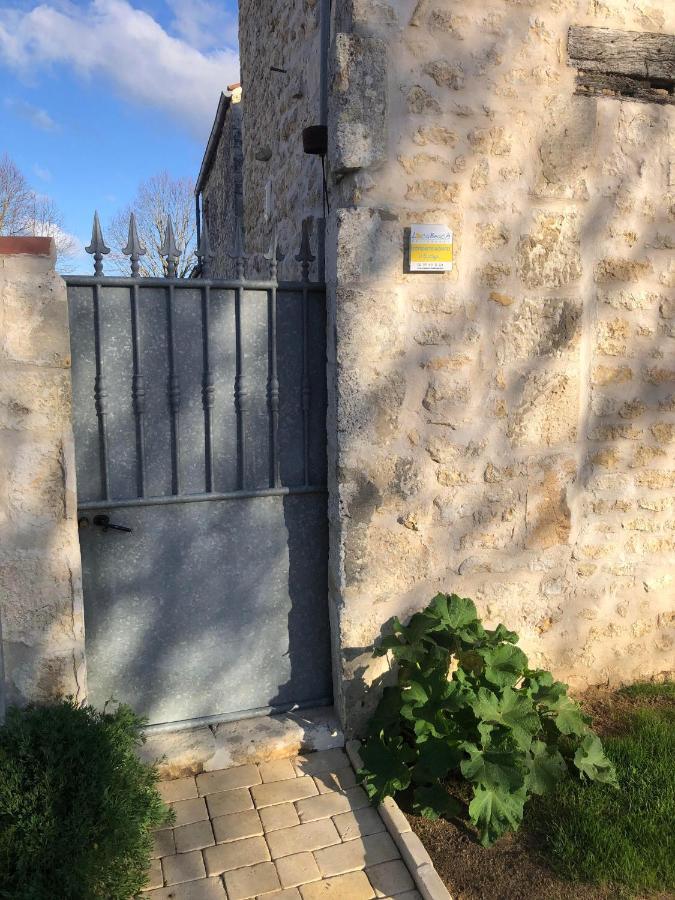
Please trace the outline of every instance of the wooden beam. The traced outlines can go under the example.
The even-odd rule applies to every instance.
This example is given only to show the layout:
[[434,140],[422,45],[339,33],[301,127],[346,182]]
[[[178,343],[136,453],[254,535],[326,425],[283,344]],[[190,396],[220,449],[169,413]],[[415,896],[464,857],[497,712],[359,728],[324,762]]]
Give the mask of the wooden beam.
[[568,35],[568,49],[569,63],[578,69],[576,93],[675,105],[675,36],[656,33],[625,31],[603,28],[571,26]]
[[603,96],[621,100],[629,100],[661,104],[675,104],[675,100],[672,89],[653,87],[646,80],[617,75],[580,71],[576,78],[576,94],[591,96]]

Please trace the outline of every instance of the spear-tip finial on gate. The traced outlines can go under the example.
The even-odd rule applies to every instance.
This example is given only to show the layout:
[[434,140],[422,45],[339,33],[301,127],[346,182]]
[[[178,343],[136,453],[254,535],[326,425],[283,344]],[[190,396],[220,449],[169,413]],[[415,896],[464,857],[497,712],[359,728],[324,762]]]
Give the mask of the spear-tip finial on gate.
[[199,245],[196,251],[196,255],[200,263],[200,270],[201,277],[207,279],[211,277],[211,261],[214,256],[210,243],[206,221],[205,218],[202,224]]
[[97,277],[103,274],[103,269],[102,262],[103,256],[110,252],[110,248],[106,246],[103,237],[97,210],[94,215],[91,240],[90,245],[85,248],[86,252],[93,255],[94,259],[94,273]]
[[244,240],[243,227],[240,221],[236,219],[234,231],[234,243],[233,252],[229,254],[230,258],[235,259],[236,265],[237,279],[242,280],[244,276],[244,268],[247,257],[244,247]]
[[180,252],[176,244],[171,218],[167,218],[167,224],[163,241],[159,251],[161,256],[166,258],[166,277],[171,278],[176,278],[177,266],[180,256]]
[[278,234],[276,225],[274,225],[272,233],[269,251],[263,256],[270,265],[270,276],[272,280],[276,280],[277,276],[278,266],[285,258],[285,257],[278,243]]
[[302,281],[309,281],[309,274],[311,263],[315,261],[315,258],[311,251],[310,235],[311,227],[310,219],[304,219],[302,223],[302,236],[300,249],[299,253],[295,256],[296,261],[301,263]]
[[124,255],[130,256],[131,270],[132,277],[139,277],[139,258],[146,254],[146,248],[141,242],[138,234],[135,214],[132,212],[130,216],[127,245],[122,251]]

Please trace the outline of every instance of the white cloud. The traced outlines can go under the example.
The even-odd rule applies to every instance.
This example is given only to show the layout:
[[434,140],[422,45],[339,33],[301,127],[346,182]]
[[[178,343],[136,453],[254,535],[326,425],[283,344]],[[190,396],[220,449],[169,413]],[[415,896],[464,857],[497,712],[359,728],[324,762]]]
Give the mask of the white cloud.
[[225,9],[224,2],[212,2],[212,0],[167,0],[167,4],[173,14],[172,30],[192,46],[204,51],[223,46],[236,46],[238,41],[238,16]]
[[[55,131],[59,128],[57,124],[47,111],[22,100],[11,98],[6,98],[4,102],[5,107],[9,109],[18,116],[28,121],[34,126],[45,131]],[[0,43],[2,40],[2,26],[0,23]]]
[[[239,60],[236,50],[222,46],[226,39],[223,35],[220,49],[201,50],[181,38],[172,36],[150,15],[124,0],[94,0],[87,6],[39,5],[27,12],[0,8],[0,61],[16,70],[29,74],[42,67],[58,64],[69,66],[82,77],[102,76],[110,82],[119,94],[135,103],[160,109],[170,114],[201,138],[208,133],[219,95],[228,83],[239,80]],[[207,0],[198,0],[203,17],[196,21],[204,23],[210,4]],[[180,6],[183,19],[189,16],[188,7],[175,0],[174,11]]]
[[52,181],[52,174],[48,168],[43,167],[36,163],[33,166],[33,171],[36,176],[41,180],[47,182]]

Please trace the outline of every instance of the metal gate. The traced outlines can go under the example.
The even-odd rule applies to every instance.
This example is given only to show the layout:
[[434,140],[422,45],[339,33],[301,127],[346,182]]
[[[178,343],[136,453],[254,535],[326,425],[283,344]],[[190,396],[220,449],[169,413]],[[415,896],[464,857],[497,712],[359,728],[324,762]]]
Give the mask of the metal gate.
[[209,237],[202,232],[200,278],[176,279],[176,250],[169,225],[165,242],[167,278],[139,278],[140,247],[132,220],[126,253],[131,256],[132,278],[103,276],[102,258],[106,250],[96,218],[92,243],[96,275],[67,277],[73,365],[74,421],[90,702],[102,707],[110,698],[128,703],[152,724],[231,720],[253,714],[332,702],[327,601],[327,540],[325,410],[325,286],[309,281],[311,256],[307,229],[303,229],[300,282],[278,282],[276,238],[268,255],[269,276],[264,280],[246,280],[240,236],[233,254],[238,277],[231,281],[209,279]]

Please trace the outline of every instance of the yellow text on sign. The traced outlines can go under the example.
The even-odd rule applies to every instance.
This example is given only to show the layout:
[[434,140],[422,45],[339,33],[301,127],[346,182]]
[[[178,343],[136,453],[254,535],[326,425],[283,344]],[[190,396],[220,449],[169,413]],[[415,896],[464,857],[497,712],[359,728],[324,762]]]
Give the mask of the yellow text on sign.
[[413,243],[411,246],[411,262],[427,262],[450,263],[453,261],[453,244],[424,243]]

